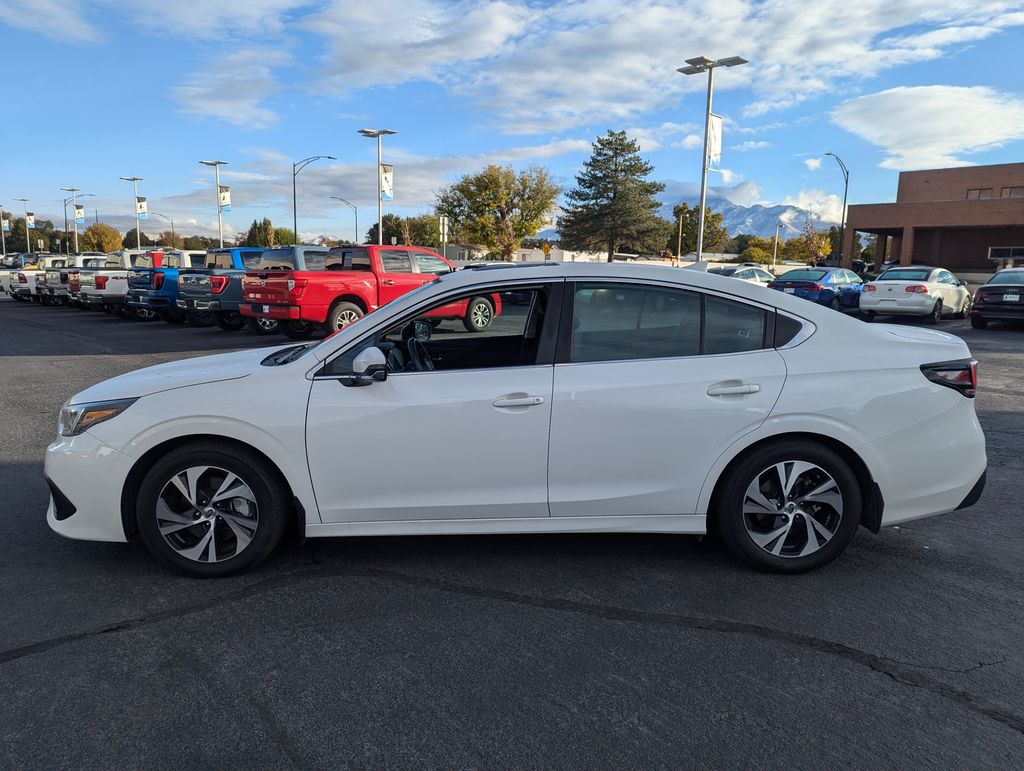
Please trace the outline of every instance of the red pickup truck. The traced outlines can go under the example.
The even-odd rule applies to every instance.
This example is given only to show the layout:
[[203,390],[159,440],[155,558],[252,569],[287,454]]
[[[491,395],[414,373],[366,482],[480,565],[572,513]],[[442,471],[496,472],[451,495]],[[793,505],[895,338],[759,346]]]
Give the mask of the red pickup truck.
[[[301,246],[273,248],[264,251],[258,268],[246,272],[243,282],[243,300],[239,311],[245,316],[279,320],[281,332],[295,339],[306,339],[323,327],[330,332],[343,328],[364,315],[445,273],[455,270],[454,266],[438,254],[426,248],[366,245],[326,248]],[[502,310],[498,296],[481,296],[447,306],[428,314],[436,324],[446,319],[460,319],[469,332],[483,331]]]

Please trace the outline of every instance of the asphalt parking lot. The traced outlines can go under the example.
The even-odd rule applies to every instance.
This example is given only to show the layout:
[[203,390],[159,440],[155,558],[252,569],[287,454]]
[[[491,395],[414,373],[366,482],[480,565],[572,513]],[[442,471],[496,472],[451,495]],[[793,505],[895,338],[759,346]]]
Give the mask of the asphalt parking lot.
[[0,567],[0,765],[4,767],[643,767],[1019,767],[1024,756],[1024,422],[1019,374],[1024,370],[1024,327],[974,331],[963,321],[947,321],[939,328],[965,337],[980,362],[979,413],[989,441],[989,483],[979,504],[967,510],[871,535],[862,529],[845,555],[818,573],[795,577],[760,574],[738,564],[714,540],[671,536],[600,535],[333,539],[286,546],[256,570],[238,578],[202,582],[167,573],[140,546],[73,542],[54,535],[46,525],[42,453],[55,434],[58,408],[74,392],[117,373],[205,352],[266,345],[267,337],[130,321],[102,314],[0,301],[0,511],[4,523]]

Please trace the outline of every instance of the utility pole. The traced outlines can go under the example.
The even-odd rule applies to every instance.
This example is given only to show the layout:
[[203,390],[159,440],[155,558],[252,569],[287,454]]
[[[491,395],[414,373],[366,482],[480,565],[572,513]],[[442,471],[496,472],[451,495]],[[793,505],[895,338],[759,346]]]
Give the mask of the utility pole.
[[[141,251],[141,233],[139,212],[138,199],[138,181],[143,181],[143,178],[133,177],[120,177],[121,180],[133,182],[134,197],[133,195],[133,203],[135,211],[137,244],[137,249]],[[98,219],[98,212],[97,214],[97,221]]]
[[364,128],[357,132],[363,136],[370,138],[376,138],[377,142],[377,187],[378,221],[378,245],[383,245],[382,199],[382,142],[381,137],[384,135],[394,135],[396,131],[388,129],[370,129]]
[[840,167],[844,178],[844,186],[843,207],[841,220],[839,265],[842,265],[846,260],[843,251],[845,247],[845,232],[847,208],[847,199],[849,179],[849,173],[848,169],[841,159],[831,151],[825,154],[834,158]]
[[223,235],[222,212],[220,201],[220,189],[219,166],[228,164],[227,162],[218,160],[213,161],[203,160],[199,160],[200,164],[214,167],[215,171],[215,199],[217,208],[218,228],[219,247],[223,249]]

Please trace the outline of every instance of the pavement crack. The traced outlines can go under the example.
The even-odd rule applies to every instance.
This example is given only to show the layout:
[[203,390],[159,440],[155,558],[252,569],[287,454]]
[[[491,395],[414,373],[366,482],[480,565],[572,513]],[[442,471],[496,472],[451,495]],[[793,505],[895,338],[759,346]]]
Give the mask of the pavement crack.
[[[807,635],[744,622],[636,609],[569,599],[545,597],[459,583],[445,579],[411,575],[395,571],[372,568],[318,567],[273,576],[202,601],[145,615],[86,631],[61,636],[0,652],[0,664],[49,651],[73,643],[104,635],[134,630],[171,619],[185,617],[315,579],[338,577],[375,579],[463,596],[515,605],[570,613],[624,623],[633,623],[750,636],[831,655],[862,666],[885,676],[898,683],[934,694],[953,704],[1000,723],[1024,735],[1024,717],[1002,706],[925,674],[922,669],[943,669],[936,667],[924,667],[883,657],[840,643]],[[1002,662],[980,662],[978,668],[995,665]]]
[[970,674],[982,669],[1003,664],[1007,661],[1006,656],[996,661],[978,662],[974,665],[964,668],[946,667],[935,665],[927,665],[904,661],[883,656],[882,660],[905,666],[928,670],[939,671],[956,674]]

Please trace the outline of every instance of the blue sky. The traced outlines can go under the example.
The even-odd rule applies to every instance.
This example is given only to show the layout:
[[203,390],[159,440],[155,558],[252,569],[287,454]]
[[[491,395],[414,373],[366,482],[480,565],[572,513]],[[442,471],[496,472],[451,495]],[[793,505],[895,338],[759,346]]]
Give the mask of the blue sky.
[[[130,185],[117,177],[137,175],[151,210],[173,217],[179,232],[215,233],[212,178],[199,158],[226,159],[222,182],[231,185],[235,209],[224,217],[227,234],[247,227],[254,217],[270,216],[276,225],[291,224],[291,162],[319,153],[339,158],[312,164],[299,175],[299,233],[353,236],[353,214],[329,199],[336,194],[357,203],[362,232],[375,220],[375,143],[355,134],[363,126],[393,128],[400,133],[385,140],[385,162],[395,163],[396,200],[386,208],[405,215],[429,211],[436,188],[489,162],[547,166],[569,188],[595,137],[610,128],[630,130],[666,186],[665,201],[692,195],[698,186],[705,79],[675,73],[686,57],[743,55],[750,64],[717,75],[715,110],[726,118],[722,175],[712,175],[711,184],[735,203],[792,203],[837,220],[841,209],[842,177],[826,150],[839,154],[851,169],[850,203],[892,200],[900,169],[1020,161],[1024,155],[1024,86],[1019,55],[1024,39],[1024,1],[1002,0],[820,0],[811,7],[803,1],[589,0],[579,2],[384,0],[368,3],[279,0],[163,0],[0,0],[0,30],[7,76],[7,113],[0,129],[4,150],[0,203],[19,212],[15,197],[30,197],[29,209],[58,221],[64,186],[96,194],[82,202],[122,231],[134,225]],[[166,227],[154,217],[146,232]]]

